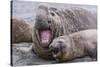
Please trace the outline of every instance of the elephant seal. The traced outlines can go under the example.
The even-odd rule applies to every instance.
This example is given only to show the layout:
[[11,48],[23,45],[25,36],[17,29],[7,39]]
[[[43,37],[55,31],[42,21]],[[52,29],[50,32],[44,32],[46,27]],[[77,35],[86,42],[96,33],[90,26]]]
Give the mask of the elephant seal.
[[73,33],[69,35],[60,36],[60,37],[54,39],[52,43],[49,45],[51,46],[49,46],[52,52],[53,56],[57,61],[58,62],[62,62],[71,60],[77,58],[81,57],[88,56],[94,59],[97,59],[97,32],[94,28],[94,31],[92,28],[92,30],[78,31],[80,32]]
[[53,58],[49,48],[49,46],[55,38],[60,36],[69,34],[83,30],[90,29],[95,29],[97,28],[97,24],[96,21],[97,21],[93,14],[85,9],[76,7],[72,8],[74,7],[63,9],[58,9],[54,7],[49,7],[46,5],[39,5],[37,8],[35,19],[35,23],[33,29],[34,27],[33,31],[32,36],[33,43],[32,48],[35,53],[42,58],[47,59],[51,59]]
[[32,26],[30,24],[23,20],[15,18],[16,17],[12,17],[11,20],[11,37],[12,41],[11,39],[12,42],[10,43],[14,43],[27,42],[32,42]]

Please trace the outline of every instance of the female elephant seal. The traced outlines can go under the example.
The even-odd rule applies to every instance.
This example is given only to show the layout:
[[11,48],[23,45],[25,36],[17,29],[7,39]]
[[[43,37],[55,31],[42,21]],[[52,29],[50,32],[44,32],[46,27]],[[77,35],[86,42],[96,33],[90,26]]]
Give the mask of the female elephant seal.
[[33,40],[33,51],[39,56],[46,59],[51,59],[53,58],[50,51],[49,46],[55,38],[60,36],[63,35],[70,34],[74,32],[80,31],[81,30],[92,29],[96,28],[96,17],[95,19],[94,15],[90,14],[92,13],[84,9],[80,8],[68,8],[59,10],[55,8],[46,6],[47,5],[39,5],[36,12],[37,12],[35,18],[35,23],[32,36]]
[[23,20],[15,18],[14,16],[12,19],[11,17],[11,28],[12,30],[11,31],[12,43],[16,43],[25,42],[32,42],[32,26],[30,24]]
[[61,62],[71,60],[77,58],[86,56],[90,56],[91,58],[96,59],[97,57],[97,31],[95,30],[84,30],[86,31],[82,31],[70,34],[70,35],[61,36],[57,38],[54,39],[50,46],[49,46],[52,51],[53,57],[59,62]]

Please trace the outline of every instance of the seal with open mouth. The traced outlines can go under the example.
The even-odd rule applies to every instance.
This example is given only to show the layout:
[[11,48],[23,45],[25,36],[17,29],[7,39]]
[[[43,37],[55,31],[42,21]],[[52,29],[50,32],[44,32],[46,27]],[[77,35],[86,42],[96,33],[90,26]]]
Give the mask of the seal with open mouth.
[[33,29],[32,37],[33,41],[33,51],[39,56],[43,58],[50,59],[52,59],[53,58],[50,51],[49,46],[55,38],[63,35],[70,34],[74,32],[81,31],[79,30],[84,30],[94,28],[96,28],[96,20],[92,14],[86,10],[81,8],[76,8],[72,9],[74,8],[68,9],[70,8],[66,9],[68,8],[60,10],[57,10],[59,9],[53,7],[49,7],[46,5],[42,5],[44,4],[40,5],[39,5],[36,12],[35,23]]

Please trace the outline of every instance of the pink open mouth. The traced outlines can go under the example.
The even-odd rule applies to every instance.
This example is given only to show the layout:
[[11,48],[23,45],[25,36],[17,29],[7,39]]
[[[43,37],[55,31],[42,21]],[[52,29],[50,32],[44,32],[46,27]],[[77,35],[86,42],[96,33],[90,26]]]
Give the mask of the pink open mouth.
[[50,30],[44,30],[40,31],[40,40],[42,44],[43,47],[48,47],[51,39],[51,35],[52,35]]

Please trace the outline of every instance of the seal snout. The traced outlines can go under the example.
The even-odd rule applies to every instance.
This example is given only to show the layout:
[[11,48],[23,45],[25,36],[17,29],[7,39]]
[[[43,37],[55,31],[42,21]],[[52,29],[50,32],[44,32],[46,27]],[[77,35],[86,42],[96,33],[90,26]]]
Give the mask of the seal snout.
[[52,45],[49,46],[49,47],[51,51],[53,54],[57,54],[59,52],[59,48]]
[[61,52],[62,46],[61,47],[62,43],[61,41],[56,42],[58,43],[52,44],[48,47],[52,50],[50,51],[54,52],[55,54],[58,53],[60,50]]
[[58,41],[55,42],[55,40],[49,47],[51,50],[52,54],[55,59],[60,58],[62,56],[63,48],[64,46],[62,41],[58,40]]

